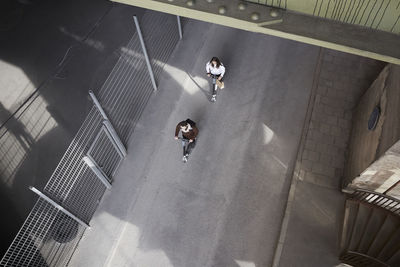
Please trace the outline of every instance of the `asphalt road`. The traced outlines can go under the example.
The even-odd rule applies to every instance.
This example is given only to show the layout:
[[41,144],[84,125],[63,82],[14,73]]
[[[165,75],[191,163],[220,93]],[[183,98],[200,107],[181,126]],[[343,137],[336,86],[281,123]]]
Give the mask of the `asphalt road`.
[[[293,168],[304,122],[318,56],[319,48],[278,38],[200,22],[190,21],[184,29],[184,37],[167,63],[159,85],[159,90],[150,100],[130,140],[127,157],[121,166],[112,188],[104,197],[91,223],[91,229],[87,230],[71,262],[70,266],[172,266],[176,267],[233,266],[270,266],[278,237]],[[196,121],[200,131],[196,147],[187,164],[181,163],[181,146],[173,137],[176,123],[187,118]],[[205,75],[205,63],[213,56],[220,56],[227,69],[224,91],[220,91],[216,103],[211,103],[209,81]]]

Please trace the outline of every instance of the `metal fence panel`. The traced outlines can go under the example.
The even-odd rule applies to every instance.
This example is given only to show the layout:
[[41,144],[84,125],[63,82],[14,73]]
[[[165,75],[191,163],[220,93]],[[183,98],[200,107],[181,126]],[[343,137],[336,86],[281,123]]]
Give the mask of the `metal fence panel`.
[[87,165],[83,165],[82,169],[79,176],[77,177],[76,182],[63,202],[63,206],[71,212],[76,215],[82,220],[87,223],[89,223],[106,189],[106,188],[103,184],[90,169]]
[[107,176],[112,183],[112,178],[116,170],[117,169],[122,158],[122,156],[119,152],[118,147],[114,144],[112,139],[105,126],[103,126],[96,137],[96,138],[89,149],[87,154],[91,156],[102,170]]
[[68,194],[71,189],[71,185],[73,185],[79,175],[79,171],[83,168],[84,163],[82,159],[90,145],[92,143],[102,126],[102,117],[99,111],[93,106],[74,139],[73,140],[44,189],[44,192],[58,202],[62,202]]
[[[49,198],[85,223],[89,223],[106,189],[105,185],[87,165],[83,160],[86,155],[90,155],[109,178],[113,177],[123,157],[113,141],[103,123],[104,119],[97,107],[93,106],[43,190],[44,194]],[[0,266],[66,266],[86,228],[44,199],[39,198],[14,240],[0,262]],[[128,44],[121,49],[119,59],[106,81],[99,92],[99,101],[125,146],[131,133],[154,90],[149,79],[137,34],[134,34]],[[156,80],[160,77],[163,66],[172,52],[179,39],[176,17],[171,15],[154,12],[146,12],[141,23],[146,46],[149,47],[151,62],[154,66]]]
[[73,249],[79,241],[84,231],[83,227],[47,202],[43,199],[39,199],[26,220],[1,262],[0,266],[65,266],[73,253]]

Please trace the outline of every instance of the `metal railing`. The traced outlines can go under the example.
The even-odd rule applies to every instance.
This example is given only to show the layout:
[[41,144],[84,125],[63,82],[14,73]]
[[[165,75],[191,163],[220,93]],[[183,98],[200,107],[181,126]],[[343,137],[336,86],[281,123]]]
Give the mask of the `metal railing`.
[[381,194],[379,193],[361,189],[358,189],[348,196],[348,199],[353,200],[355,200],[375,205],[380,207],[391,212],[392,213],[398,216],[400,216],[400,200],[397,199],[387,195]]
[[[40,197],[1,261],[0,266],[62,266],[66,265],[83,233],[94,213],[101,198],[107,188],[97,175],[83,159],[88,152],[89,145],[93,144],[98,132],[101,132],[103,118],[99,109],[94,105],[86,119],[42,192],[33,187],[29,188]],[[96,149],[100,150],[109,157],[103,163],[103,169],[110,169],[115,170],[122,158],[115,150],[115,146],[108,145],[114,140],[104,140],[100,143],[96,142]]]
[[[341,242],[341,252],[340,259],[342,263],[350,264],[352,266],[366,266],[388,267],[389,265],[382,261],[372,256],[357,252],[360,248],[362,240],[365,240],[365,236],[371,238],[368,249],[363,251],[369,254],[369,250],[377,237],[381,230],[380,228],[373,233],[367,232],[368,226],[373,215],[372,210],[378,210],[384,214],[385,214],[385,220],[392,218],[399,220],[400,218],[400,200],[394,198],[380,193],[360,189],[356,189],[354,192],[347,194],[346,207],[342,231]],[[368,216],[364,218],[364,222],[360,224],[359,214],[360,208],[360,204],[371,210]],[[353,236],[357,236],[356,232],[363,235],[349,251],[350,244],[353,240]],[[347,204],[348,200],[351,203],[355,203],[357,208],[353,216],[350,208]],[[387,239],[385,244],[381,244],[381,249],[386,248],[386,245],[391,242],[391,238]],[[378,227],[383,227],[384,223],[383,224]],[[395,236],[391,236],[392,239]]]
[[[93,105],[87,116],[49,180],[42,192],[35,188],[30,188],[39,198],[23,224],[17,235],[0,262],[0,266],[66,266],[85,230],[88,226],[106,189],[111,187],[117,168],[126,154],[125,146],[131,133],[153,92],[153,85],[147,73],[145,60],[140,55],[141,47],[136,32],[128,44],[120,52],[120,57],[98,94],[99,99],[90,91]],[[146,12],[142,21],[144,34],[149,33],[149,38],[144,37],[140,42],[147,41],[147,48],[151,51],[150,55],[157,59],[157,64],[151,62],[155,71],[155,79],[159,76],[166,61],[172,52],[179,39],[176,17],[165,14],[153,12]]]
[[299,0],[244,0],[248,2],[261,4],[276,8],[292,10],[310,15],[342,22],[347,23],[354,24],[375,29],[382,30],[398,34],[400,33],[400,1],[396,0],[378,1],[348,0],[335,1],[327,0],[314,0],[300,7],[303,10],[299,10]]
[[380,261],[379,260],[364,254],[356,252],[351,251],[347,251],[343,253],[342,253],[340,257],[341,262],[352,266],[359,267],[390,267],[390,266]]

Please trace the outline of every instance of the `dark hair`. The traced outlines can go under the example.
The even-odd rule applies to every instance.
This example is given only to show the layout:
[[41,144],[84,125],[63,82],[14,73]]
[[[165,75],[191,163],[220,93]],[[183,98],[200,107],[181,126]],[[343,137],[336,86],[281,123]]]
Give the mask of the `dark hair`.
[[196,126],[196,123],[192,120],[188,118],[187,120],[179,122],[178,125],[181,127],[186,127],[188,124],[192,127]]
[[216,57],[212,57],[212,59],[210,61],[211,65],[213,61],[216,61],[217,63],[216,67],[219,68],[221,64],[220,60],[218,60],[220,59]]
[[185,122],[191,125],[192,127],[196,126],[196,123],[192,120],[188,118]]
[[187,125],[188,123],[185,121],[181,121],[181,123],[180,121],[178,125],[181,127],[183,127]]

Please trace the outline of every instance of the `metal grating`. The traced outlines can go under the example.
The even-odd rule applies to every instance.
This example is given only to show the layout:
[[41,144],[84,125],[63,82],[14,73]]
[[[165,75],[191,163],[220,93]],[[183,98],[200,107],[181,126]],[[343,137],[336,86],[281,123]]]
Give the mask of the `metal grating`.
[[121,49],[121,56],[110,75],[101,89],[99,93],[99,99],[105,111],[109,117],[122,141],[126,146],[128,139],[129,129],[135,125],[145,105],[153,92],[149,76],[148,75],[144,59],[141,55],[141,48],[136,34],[134,34],[129,44]]
[[340,260],[342,263],[349,264],[350,266],[371,267],[390,267],[390,266],[383,262],[370,256],[360,253],[352,251],[346,251],[340,255]]
[[367,204],[372,204],[389,211],[393,214],[400,216],[400,200],[397,199],[390,196],[386,195],[380,193],[362,189],[356,189],[353,193],[348,196],[348,199],[356,200],[362,202],[369,203]]
[[71,189],[70,193],[63,202],[63,206],[72,213],[76,215],[85,222],[89,223],[106,189],[104,185],[101,182],[95,175],[87,166],[88,165],[83,165],[82,169],[80,172],[79,177],[77,177],[76,183]]
[[[93,106],[43,190],[43,193],[84,222],[89,223],[106,189],[104,185],[84,162],[83,157],[88,154],[93,158],[107,176],[112,178],[123,156],[110,138],[108,131],[103,125],[103,117],[97,108]],[[39,198],[8,250],[0,262],[0,266],[66,266],[86,228],[73,219],[41,198]],[[99,100],[125,146],[153,91],[137,36],[135,33],[127,45],[121,49],[119,59],[99,92]],[[141,23],[144,26],[142,30],[147,47],[151,53],[152,62],[156,78],[160,77],[164,65],[179,40],[176,17],[156,12],[146,12]]]
[[291,10],[322,18],[334,20],[346,23],[354,24],[370,28],[380,30],[391,32],[396,34],[400,34],[400,1],[396,0],[369,1],[361,0],[310,0],[305,3],[301,4],[301,1],[295,0],[246,0],[244,1],[266,5],[272,7]]
[[144,32],[150,32],[144,38],[147,46],[149,57],[150,57],[154,73],[156,80],[159,80],[165,63],[168,60],[170,53],[174,48],[179,40],[179,35],[178,33],[176,16],[172,16],[162,13],[155,13],[151,16],[145,16],[141,24]]
[[[102,87],[99,93],[99,99],[112,122],[123,143],[126,145],[129,137],[150,97],[153,93],[153,89],[147,71],[145,61],[137,34],[135,33],[127,46],[121,48],[121,55],[111,74]],[[142,29],[144,39],[152,65],[156,80],[160,78],[162,70],[169,57],[173,51],[179,39],[176,16],[155,12],[147,12],[140,22]]]
[[93,106],[74,139],[73,140],[44,189],[44,192],[60,203],[68,194],[78,175],[84,164],[81,159],[85,155],[87,150],[102,126],[102,117],[99,111]]
[[96,137],[96,138],[89,149],[88,153],[96,162],[109,179],[110,183],[112,178],[115,172],[118,167],[120,162],[123,157],[119,152],[117,147],[114,143],[112,139],[105,126],[103,126]]
[[41,199],[39,199],[32,210],[13,242],[1,262],[0,266],[61,266],[66,265],[73,252],[73,248],[81,238],[84,229],[74,221],[45,201]]

